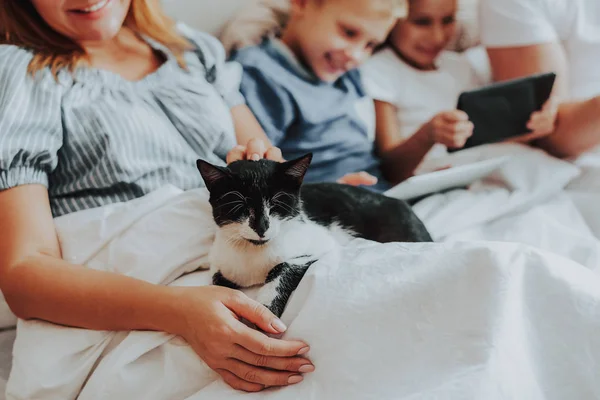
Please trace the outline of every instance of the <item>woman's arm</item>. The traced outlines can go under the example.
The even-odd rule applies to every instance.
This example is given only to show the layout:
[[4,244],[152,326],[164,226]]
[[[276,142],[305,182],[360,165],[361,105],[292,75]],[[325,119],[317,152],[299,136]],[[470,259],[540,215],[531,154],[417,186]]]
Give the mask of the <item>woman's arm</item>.
[[226,381],[236,388],[252,391],[260,390],[266,385],[278,386],[287,384],[289,378],[297,373],[301,365],[310,364],[307,360],[294,356],[307,345],[302,342],[272,339],[245,326],[234,315],[239,315],[255,323],[267,333],[281,333],[286,327],[263,306],[235,291],[218,287],[180,288],[155,285],[129,277],[70,264],[61,259],[60,249],[51,214],[47,190],[42,185],[24,185],[0,192],[0,287],[11,310],[21,319],[40,319],[63,325],[98,330],[124,331],[133,330],[149,330],[162,331],[183,336],[210,367],[220,373]]
[[557,157],[575,157],[587,151],[600,144],[600,96],[585,101],[569,102],[564,101],[569,96],[568,83],[568,61],[564,50],[561,44],[556,42],[528,46],[499,48],[488,49],[494,80],[499,81],[550,71],[557,73],[557,79],[552,95],[555,101],[559,103],[555,129],[552,134],[533,143]]
[[136,329],[159,330],[173,332],[177,330],[177,322],[174,317],[178,314],[173,308],[175,295],[171,289],[154,285],[131,278],[72,265],[62,260],[58,241],[50,211],[47,190],[41,185],[26,185],[0,192],[0,231],[2,235],[0,242],[0,286],[9,306],[18,317],[25,319],[36,318],[66,325],[99,330],[119,330]]
[[487,51],[491,65],[493,81],[503,81],[545,72],[555,72],[557,76],[552,95],[559,100],[569,97],[568,66],[567,57],[561,44],[557,42],[527,46],[492,48],[488,48]]
[[566,158],[576,157],[600,145],[600,95],[588,100],[576,102],[564,102],[559,105],[556,123],[556,127],[552,134],[533,143],[543,149],[557,157]]

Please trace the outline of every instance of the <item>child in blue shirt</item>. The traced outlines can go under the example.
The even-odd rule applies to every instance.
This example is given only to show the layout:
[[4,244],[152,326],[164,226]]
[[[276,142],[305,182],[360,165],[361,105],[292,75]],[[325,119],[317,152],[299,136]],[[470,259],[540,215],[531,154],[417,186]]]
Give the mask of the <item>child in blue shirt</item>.
[[280,38],[268,38],[260,45],[242,49],[232,57],[244,67],[241,89],[248,105],[273,144],[282,150],[284,158],[291,159],[309,152],[313,152],[313,161],[305,181],[335,181],[352,172],[366,171],[377,179],[376,190],[385,190],[395,183],[393,170],[402,167],[393,160],[383,164],[376,151],[375,122],[372,99],[365,94],[358,68],[386,38],[396,21],[404,12],[406,0],[293,0],[290,19]]

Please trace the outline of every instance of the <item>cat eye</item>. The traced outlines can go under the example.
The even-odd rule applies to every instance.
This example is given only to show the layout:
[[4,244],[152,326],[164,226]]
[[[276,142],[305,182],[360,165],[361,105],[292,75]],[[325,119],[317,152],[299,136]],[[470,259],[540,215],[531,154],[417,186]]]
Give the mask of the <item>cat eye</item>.
[[271,211],[280,215],[288,215],[297,213],[296,208],[297,201],[294,196],[286,192],[278,192],[271,198],[270,203]]
[[238,191],[231,191],[226,193],[217,199],[214,206],[214,211],[223,219],[227,219],[239,217],[239,214],[247,210],[247,199]]

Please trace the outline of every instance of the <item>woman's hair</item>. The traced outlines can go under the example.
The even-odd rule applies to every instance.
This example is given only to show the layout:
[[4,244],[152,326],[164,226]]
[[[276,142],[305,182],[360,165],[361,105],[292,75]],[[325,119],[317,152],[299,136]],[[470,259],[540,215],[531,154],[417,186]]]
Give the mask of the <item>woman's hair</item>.
[[[48,66],[51,70],[55,77],[62,68],[72,71],[81,64],[87,62],[88,58],[84,49],[73,40],[53,30],[42,18],[29,0],[0,0],[0,44],[9,44],[18,46],[32,51],[34,56],[28,67],[29,73],[34,74]],[[190,43],[176,31],[175,23],[164,14],[158,0],[133,0],[124,24],[139,34],[146,36],[167,47],[176,57],[181,66],[185,67],[183,56],[184,52],[190,48]]]

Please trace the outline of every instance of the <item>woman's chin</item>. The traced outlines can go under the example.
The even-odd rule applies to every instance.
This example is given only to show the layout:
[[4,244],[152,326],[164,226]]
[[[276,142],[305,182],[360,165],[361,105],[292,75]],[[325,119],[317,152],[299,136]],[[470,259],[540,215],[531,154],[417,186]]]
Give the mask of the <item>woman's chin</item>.
[[108,41],[113,39],[117,36],[121,29],[123,25],[114,23],[109,25],[106,24],[98,26],[93,26],[94,24],[90,24],[85,31],[78,34],[76,40],[79,42],[97,42]]
[[121,30],[123,26],[125,15],[111,15],[105,17],[105,18],[93,21],[87,21],[75,24],[73,26],[71,38],[79,42],[94,41],[103,41],[110,40],[116,37]]

